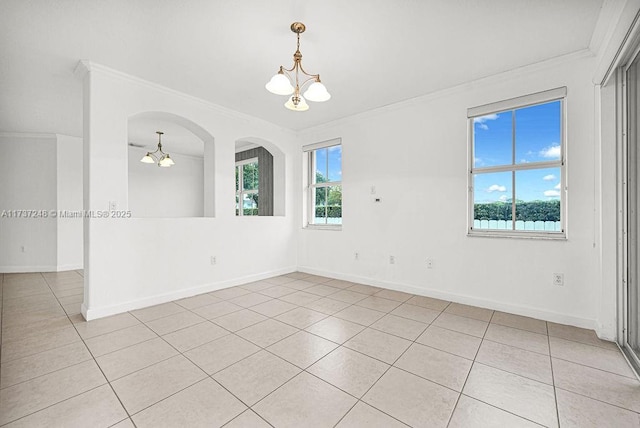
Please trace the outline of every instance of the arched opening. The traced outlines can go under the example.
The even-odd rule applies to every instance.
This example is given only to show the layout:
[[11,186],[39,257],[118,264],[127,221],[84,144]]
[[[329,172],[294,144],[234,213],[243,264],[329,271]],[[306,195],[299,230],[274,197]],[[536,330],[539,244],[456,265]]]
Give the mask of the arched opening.
[[[161,218],[182,217],[214,217],[214,172],[213,151],[214,139],[205,129],[187,119],[167,112],[145,112],[130,117],[128,123],[128,205],[133,217]],[[167,152],[173,163],[170,167],[163,167],[162,158]],[[157,131],[161,131],[161,152],[158,146],[159,138]],[[146,153],[152,153],[147,158]],[[140,162],[144,157],[146,162]]]
[[285,212],[285,155],[276,145],[266,140],[254,137],[245,137],[237,140],[235,146],[236,202],[236,216],[284,216]]

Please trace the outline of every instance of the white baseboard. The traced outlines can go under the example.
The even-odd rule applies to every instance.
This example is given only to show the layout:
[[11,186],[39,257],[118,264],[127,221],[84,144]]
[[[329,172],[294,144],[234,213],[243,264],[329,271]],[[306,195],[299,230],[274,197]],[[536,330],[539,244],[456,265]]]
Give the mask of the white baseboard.
[[76,270],[81,270],[85,267],[81,264],[71,264],[67,265],[58,265],[56,271],[58,272]]
[[0,273],[39,273],[54,272],[58,272],[83,269],[82,265],[40,265],[36,266],[0,266]]
[[110,306],[96,307],[86,307],[83,302],[81,309],[82,314],[87,321],[105,317],[133,310],[139,309],[201,294],[231,287],[290,273],[296,271],[296,267],[292,266],[262,273],[249,275],[232,279],[174,291],[162,294],[134,300]]
[[36,265],[34,266],[0,266],[0,273],[31,273],[54,272],[58,272],[58,266],[54,265]]
[[[587,319],[527,306],[508,303],[489,299],[485,299],[461,294],[445,292],[436,289],[417,287],[413,285],[387,281],[347,274],[326,271],[308,267],[300,266],[297,271],[343,280],[405,292],[418,295],[450,301],[458,303],[476,306],[534,318],[561,324],[570,325],[593,330],[597,330],[596,320],[591,319]],[[606,338],[607,334],[603,334],[602,338]]]

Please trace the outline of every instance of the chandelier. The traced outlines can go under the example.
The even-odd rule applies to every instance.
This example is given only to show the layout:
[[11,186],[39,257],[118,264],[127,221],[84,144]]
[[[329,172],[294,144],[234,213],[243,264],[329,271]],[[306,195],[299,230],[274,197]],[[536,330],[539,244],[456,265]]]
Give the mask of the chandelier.
[[[305,111],[309,109],[306,100],[317,102],[323,102],[329,100],[331,96],[328,92],[325,86],[321,83],[319,74],[311,74],[306,72],[302,66],[302,55],[300,51],[300,34],[304,32],[306,28],[304,24],[299,22],[294,22],[291,26],[291,31],[297,34],[297,49],[293,56],[294,62],[293,66],[289,70],[280,65],[279,71],[265,86],[268,91],[277,95],[292,95],[284,105],[286,108],[294,111]],[[308,83],[313,81],[304,93],[304,98],[300,93],[302,88]],[[301,78],[305,80],[300,82]]]
[[143,163],[151,164],[156,163],[160,167],[170,167],[176,163],[171,159],[169,154],[162,151],[161,137],[164,133],[160,131],[155,131],[158,135],[158,142],[157,149],[152,152],[147,152],[145,156],[140,160]]

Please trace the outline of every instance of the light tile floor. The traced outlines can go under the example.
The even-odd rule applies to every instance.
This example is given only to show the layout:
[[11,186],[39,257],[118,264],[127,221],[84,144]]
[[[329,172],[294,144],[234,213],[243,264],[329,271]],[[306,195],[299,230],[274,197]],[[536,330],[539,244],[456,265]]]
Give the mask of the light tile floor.
[[78,314],[82,295],[82,271],[1,275],[0,425],[11,427],[198,427],[463,427],[640,427],[640,386],[615,344],[599,340],[593,331],[302,273],[294,273],[85,323]]

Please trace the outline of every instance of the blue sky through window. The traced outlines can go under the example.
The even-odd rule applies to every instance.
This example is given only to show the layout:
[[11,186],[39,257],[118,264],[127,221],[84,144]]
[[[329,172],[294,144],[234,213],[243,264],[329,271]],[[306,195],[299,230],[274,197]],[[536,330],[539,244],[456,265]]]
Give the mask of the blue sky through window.
[[330,181],[342,181],[342,170],[341,166],[342,160],[342,154],[341,145],[337,145],[326,148],[315,150],[316,172],[321,174]]
[[[560,160],[561,126],[561,101],[554,101],[547,103],[488,115],[474,119],[474,168],[480,168],[494,166]],[[560,168],[547,168],[516,172],[516,199],[526,201],[560,199]],[[474,174],[474,203],[481,203],[512,200],[512,173]],[[512,147],[512,131],[515,114],[515,158]]]

